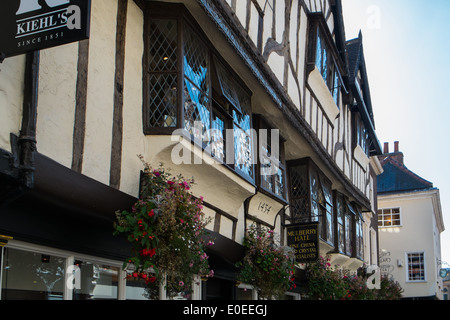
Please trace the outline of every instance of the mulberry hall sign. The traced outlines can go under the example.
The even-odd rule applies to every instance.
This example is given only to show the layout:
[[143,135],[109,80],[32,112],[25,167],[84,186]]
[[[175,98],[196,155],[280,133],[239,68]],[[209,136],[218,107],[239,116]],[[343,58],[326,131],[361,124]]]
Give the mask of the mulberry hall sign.
[[31,51],[44,49],[85,39],[89,37],[90,12],[91,0],[2,0],[0,6],[0,53],[3,58],[21,54]]
[[312,262],[316,261],[319,257],[319,223],[309,223],[307,224],[299,224],[291,225],[287,226],[287,245],[293,249],[294,249],[295,258],[297,263],[303,263]]

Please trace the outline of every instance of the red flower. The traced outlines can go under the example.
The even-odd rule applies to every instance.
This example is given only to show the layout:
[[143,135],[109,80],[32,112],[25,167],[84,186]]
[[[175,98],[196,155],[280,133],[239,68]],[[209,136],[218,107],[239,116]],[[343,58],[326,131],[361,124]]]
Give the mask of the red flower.
[[154,256],[156,253],[156,252],[155,248],[151,248],[153,249],[144,249],[140,251],[142,252],[140,252],[142,256],[149,256],[150,258]]
[[148,214],[149,217],[153,217],[154,215],[154,211],[155,210],[151,209]]
[[146,279],[146,283],[147,285],[150,281],[150,283],[154,283],[156,281],[156,277],[152,276],[154,277],[150,277]]

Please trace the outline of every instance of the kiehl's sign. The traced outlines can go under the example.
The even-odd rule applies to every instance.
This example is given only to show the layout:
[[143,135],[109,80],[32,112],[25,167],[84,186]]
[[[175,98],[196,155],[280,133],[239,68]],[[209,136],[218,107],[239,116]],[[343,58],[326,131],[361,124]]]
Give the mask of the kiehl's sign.
[[294,249],[295,257],[297,263],[304,263],[317,261],[319,257],[319,223],[310,223],[308,224],[298,224],[287,226],[287,245],[293,249]]
[[3,58],[25,53],[30,51],[39,50],[85,39],[89,37],[90,12],[90,0],[2,0],[0,6],[0,52]]

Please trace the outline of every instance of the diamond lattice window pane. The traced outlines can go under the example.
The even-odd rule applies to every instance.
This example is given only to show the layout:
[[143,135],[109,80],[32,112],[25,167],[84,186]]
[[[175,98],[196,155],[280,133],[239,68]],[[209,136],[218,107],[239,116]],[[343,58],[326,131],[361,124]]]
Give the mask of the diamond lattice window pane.
[[198,38],[192,30],[188,26],[185,31],[184,42],[184,73],[186,77],[202,91],[208,96],[210,92],[209,75],[208,77],[209,65],[209,56],[207,48]]
[[222,162],[226,161],[225,160],[225,144],[226,146],[225,139],[225,125],[226,121],[223,116],[213,113],[213,119],[211,131],[211,155]]
[[195,139],[199,139],[204,142],[210,141],[210,130],[211,126],[210,113],[210,98],[207,96],[195,86],[187,79],[185,79],[184,102],[184,114],[185,128]]
[[234,126],[234,137],[235,167],[253,179],[252,154],[252,146],[251,142],[252,140],[250,135],[248,131],[243,130],[235,125]]
[[155,74],[149,76],[149,97],[150,101],[149,120],[149,127],[176,127],[177,103],[177,75]]
[[176,71],[177,69],[177,21],[169,19],[153,19],[150,23],[150,29],[149,42],[150,46],[149,51],[149,63],[150,71]]

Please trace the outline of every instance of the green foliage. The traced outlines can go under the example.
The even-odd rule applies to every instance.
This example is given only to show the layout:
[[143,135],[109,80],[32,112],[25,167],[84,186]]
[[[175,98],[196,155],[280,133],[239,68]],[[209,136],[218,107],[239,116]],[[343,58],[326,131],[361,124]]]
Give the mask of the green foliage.
[[133,206],[131,211],[116,212],[117,221],[114,225],[114,235],[125,234],[133,249],[133,254],[124,263],[124,270],[130,265],[134,266],[134,271],[128,275],[128,279],[143,280],[147,285],[147,294],[152,298],[158,298],[158,287],[165,279],[168,296],[174,296],[181,292],[190,294],[195,276],[202,277],[208,277],[213,275],[213,271],[209,269],[208,257],[205,251],[206,247],[213,244],[209,238],[205,228],[209,221],[202,211],[202,198],[196,198],[189,192],[194,180],[185,180],[182,176],[172,177],[170,173],[161,166],[159,169],[154,169],[140,157],[144,165],[144,172],[141,197]]
[[273,239],[273,231],[263,228],[259,228],[252,226],[246,233],[243,244],[246,250],[246,254],[242,261],[236,265],[239,269],[238,280],[243,283],[251,285],[258,291],[258,297],[262,299],[282,299],[285,293],[293,284],[294,263],[290,256],[284,252],[283,248],[275,246]]
[[329,257],[321,257],[317,262],[308,264],[306,268],[306,282],[305,295],[304,299],[317,300],[398,300],[402,298],[402,289],[397,282],[391,280],[386,277],[382,276],[380,289],[369,289],[367,285],[368,279],[370,275],[367,274],[366,267],[364,266],[358,270],[357,274],[350,274],[348,270],[344,270],[337,268],[331,266]]

